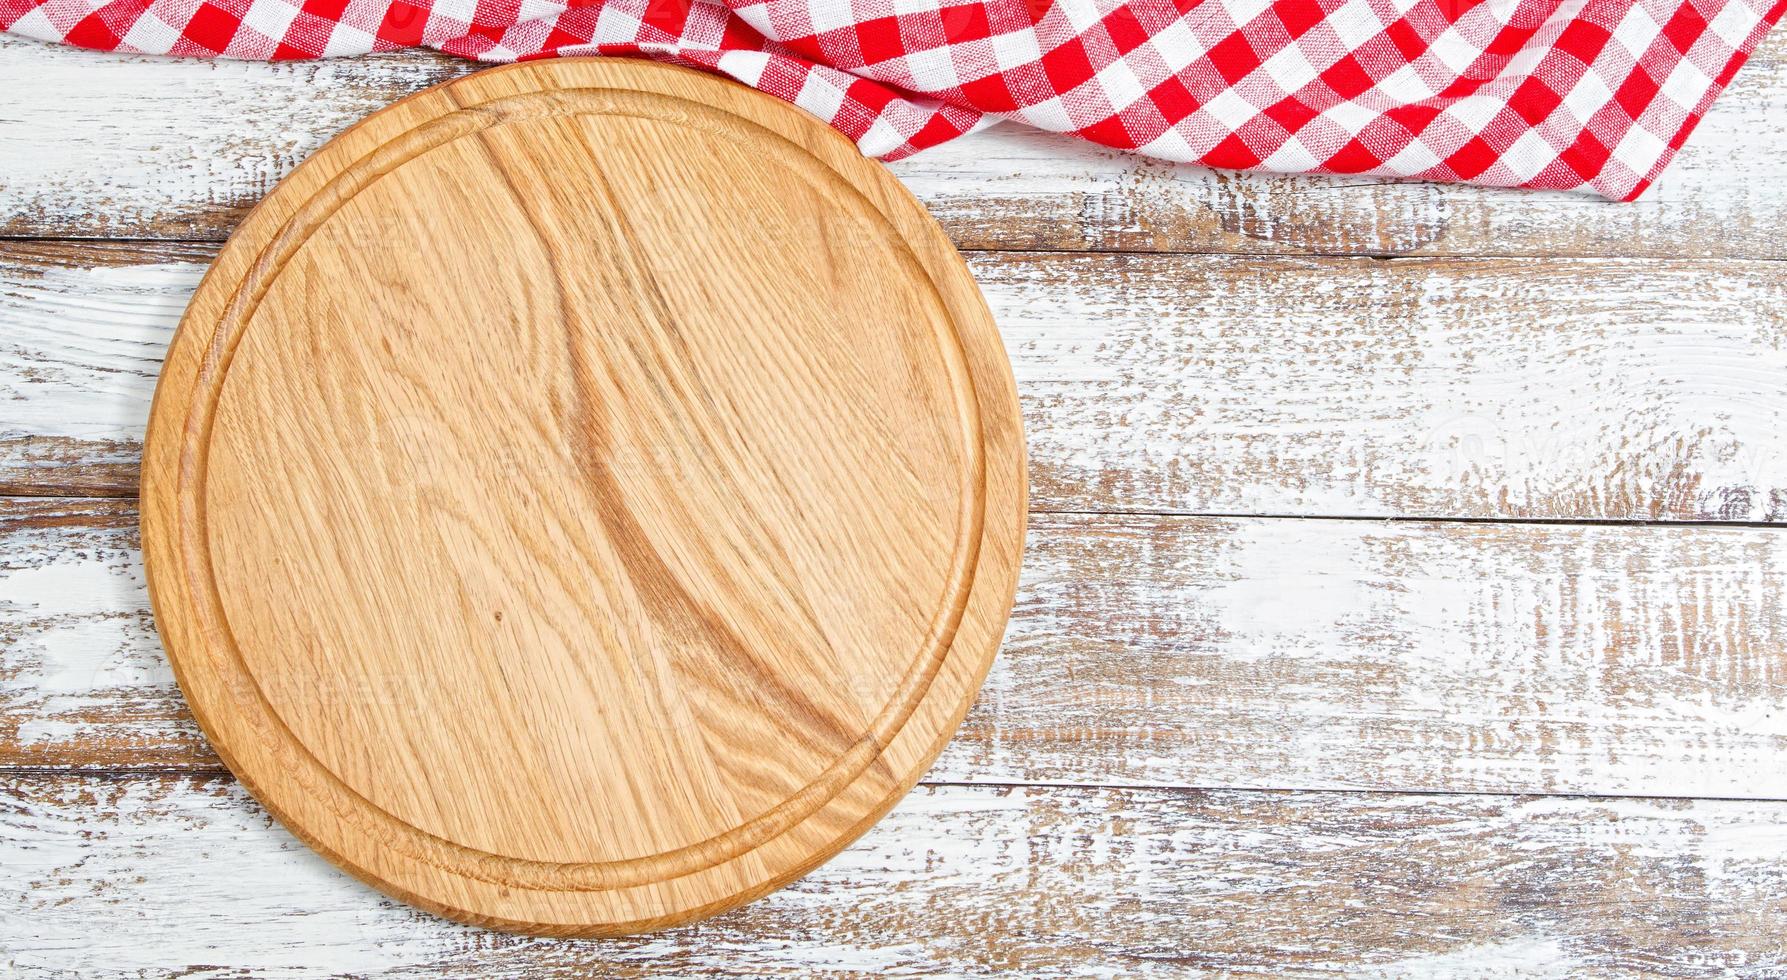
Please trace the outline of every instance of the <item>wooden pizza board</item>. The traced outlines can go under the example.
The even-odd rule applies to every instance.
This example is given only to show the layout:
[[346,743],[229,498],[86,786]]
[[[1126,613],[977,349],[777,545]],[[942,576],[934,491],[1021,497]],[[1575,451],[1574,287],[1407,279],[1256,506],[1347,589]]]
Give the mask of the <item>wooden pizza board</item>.
[[485,71],[408,98],[346,131],[285,179],[241,225],[199,288],[171,346],[149,425],[142,486],[145,558],[159,630],[193,712],[222,758],[277,818],[322,855],[390,895],[453,919],[548,935],[613,935],[687,922],[756,898],[810,870],[859,836],[918,780],[958,725],[991,663],[1013,600],[1026,514],[1021,422],[1011,374],[989,314],[964,263],[920,205],[880,166],[800,109],[716,77],[639,61],[561,59]]

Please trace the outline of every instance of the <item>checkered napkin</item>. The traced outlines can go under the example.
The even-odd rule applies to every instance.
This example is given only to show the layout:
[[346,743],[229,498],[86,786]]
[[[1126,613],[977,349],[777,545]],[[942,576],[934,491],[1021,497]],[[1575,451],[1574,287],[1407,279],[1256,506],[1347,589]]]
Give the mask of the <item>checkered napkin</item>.
[[486,61],[592,54],[643,56],[717,71],[803,107],[851,137],[868,154],[893,160],[1002,118],[1169,160],[1284,173],[1366,174],[1518,187],[1592,190],[1613,199],[1634,199],[1655,179],[1741,64],[1787,7],[1785,0],[763,0],[0,0],[0,29],[104,51],[282,60],[357,54],[421,45]]

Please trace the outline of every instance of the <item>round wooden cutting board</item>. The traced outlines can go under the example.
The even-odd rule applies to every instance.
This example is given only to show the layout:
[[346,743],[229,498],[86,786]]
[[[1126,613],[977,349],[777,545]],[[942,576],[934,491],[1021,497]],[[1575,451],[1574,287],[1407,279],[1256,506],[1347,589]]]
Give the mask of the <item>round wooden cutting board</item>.
[[198,289],[171,348],[156,396],[143,467],[143,539],[157,623],[192,710],[222,758],[269,809],[312,848],[389,894],[454,919],[549,935],[611,935],[683,923],[748,901],[810,870],[862,833],[918,780],[958,725],[991,663],[1013,600],[1026,514],[1021,426],[1012,377],[986,306],[961,258],[919,204],[884,170],[819,121],[777,100],[711,76],[638,61],[560,60],[485,71],[420,94],[367,118],[300,166],[245,220]]

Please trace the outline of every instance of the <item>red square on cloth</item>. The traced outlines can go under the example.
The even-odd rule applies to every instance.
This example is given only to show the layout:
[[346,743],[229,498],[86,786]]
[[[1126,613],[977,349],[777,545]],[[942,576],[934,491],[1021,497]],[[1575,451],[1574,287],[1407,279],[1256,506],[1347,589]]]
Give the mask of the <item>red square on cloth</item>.
[[229,49],[232,40],[241,24],[241,17],[211,3],[201,3],[182,32],[187,39],[213,52],[221,53]]

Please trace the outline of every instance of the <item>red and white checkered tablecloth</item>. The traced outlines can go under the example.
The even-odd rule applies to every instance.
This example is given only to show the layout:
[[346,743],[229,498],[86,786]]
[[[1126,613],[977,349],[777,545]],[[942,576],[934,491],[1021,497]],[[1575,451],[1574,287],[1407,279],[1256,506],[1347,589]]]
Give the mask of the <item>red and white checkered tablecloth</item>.
[[804,107],[854,139],[866,154],[893,160],[1002,118],[1169,160],[1284,173],[1366,174],[1518,187],[1592,190],[1613,199],[1635,199],[1658,176],[1720,91],[1787,8],[1787,0],[565,0],[0,0],[0,29],[105,51],[279,60],[349,55],[421,45],[486,61],[589,54],[644,56],[717,71]]

